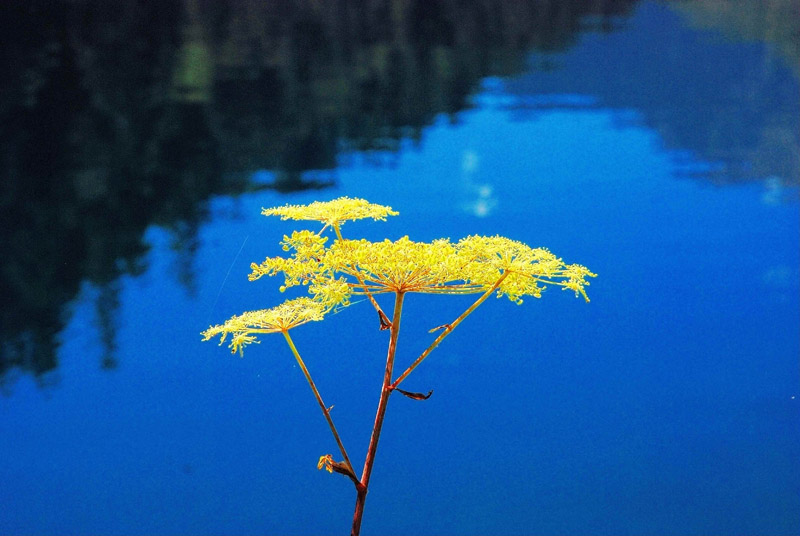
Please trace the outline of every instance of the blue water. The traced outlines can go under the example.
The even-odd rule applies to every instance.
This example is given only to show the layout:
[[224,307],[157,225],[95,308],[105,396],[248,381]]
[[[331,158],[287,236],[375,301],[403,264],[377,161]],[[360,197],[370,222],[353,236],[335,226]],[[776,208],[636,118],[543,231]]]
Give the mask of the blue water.
[[[349,528],[355,495],[348,479],[316,469],[317,458],[337,449],[303,377],[280,336],[266,336],[241,359],[213,343],[201,343],[199,331],[238,312],[280,304],[279,280],[246,281],[250,263],[280,253],[279,239],[297,225],[261,216],[259,208],[349,195],[392,206],[401,214],[384,222],[352,222],[342,228],[346,237],[432,239],[498,233],[585,265],[599,275],[588,288],[591,304],[553,288],[519,306],[505,300],[488,300],[403,384],[408,390],[435,393],[427,402],[391,398],[366,505],[363,534],[799,534],[800,528],[800,208],[796,188],[766,176],[724,184],[686,175],[686,170],[714,170],[725,165],[679,135],[668,137],[656,111],[676,106],[690,124],[716,107],[716,98],[763,56],[765,45],[724,40],[711,31],[694,28],[661,5],[646,4],[615,34],[589,33],[571,49],[548,58],[561,68],[485,80],[455,121],[442,116],[394,153],[340,153],[333,188],[285,195],[270,191],[212,198],[191,263],[176,255],[168,233],[154,224],[147,232],[146,272],[120,278],[116,342],[117,370],[98,369],[103,352],[94,304],[99,290],[87,282],[73,303],[60,340],[58,379],[45,389],[23,375],[0,402],[0,534],[342,534]],[[365,302],[292,332],[358,469],[365,453],[380,388],[388,332],[377,331],[374,310]],[[706,79],[708,97],[680,95],[662,106],[611,96],[610,84],[566,76],[620,39],[646,56],[645,37],[657,25],[691,38],[676,68],[730,74]],[[402,371],[434,338],[426,330],[454,319],[475,298],[411,296],[406,300],[397,363]],[[795,84],[775,106],[788,106],[795,128],[800,120],[797,80],[786,66],[763,92]],[[643,57],[620,62],[631,85],[655,71]],[[178,280],[184,271],[193,274],[194,293]]]

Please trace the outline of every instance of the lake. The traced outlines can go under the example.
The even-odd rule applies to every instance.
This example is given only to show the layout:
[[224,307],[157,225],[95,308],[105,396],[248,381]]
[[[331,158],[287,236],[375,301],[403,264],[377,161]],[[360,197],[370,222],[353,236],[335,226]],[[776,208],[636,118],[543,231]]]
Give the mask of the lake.
[[[0,208],[3,254],[0,266],[0,534],[343,534],[351,524],[355,492],[347,478],[316,469],[319,456],[338,452],[327,424],[282,336],[266,334],[239,357],[199,333],[241,312],[274,306],[304,290],[279,291],[282,277],[247,281],[251,263],[284,254],[279,241],[296,229],[320,230],[321,224],[263,217],[260,209],[350,196],[389,206],[400,213],[384,221],[354,221],[341,227],[346,238],[430,240],[478,235],[503,235],[591,268],[590,304],[554,287],[519,304],[490,297],[402,383],[406,390],[433,394],[426,400],[391,397],[371,479],[362,534],[790,535],[800,533],[800,47],[796,0],[747,3],[624,1],[592,2],[214,2],[202,0],[103,4],[79,2],[10,2],[0,7]],[[380,392],[388,337],[367,300],[291,331],[360,475]],[[395,365],[402,371],[433,341],[430,329],[452,322],[476,296],[407,296]],[[392,296],[378,296],[382,308],[391,312]]]

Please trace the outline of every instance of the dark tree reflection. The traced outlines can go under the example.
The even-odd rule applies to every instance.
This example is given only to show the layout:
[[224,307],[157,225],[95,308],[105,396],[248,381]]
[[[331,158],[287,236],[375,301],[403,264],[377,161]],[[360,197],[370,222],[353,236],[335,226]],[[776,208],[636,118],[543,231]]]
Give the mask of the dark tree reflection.
[[[72,0],[13,0],[0,4],[0,232],[4,251],[0,268],[0,380],[13,368],[41,377],[58,366],[56,337],[67,322],[67,305],[87,281],[99,290],[96,307],[105,368],[113,368],[119,275],[143,272],[144,230],[154,223],[173,232],[177,254],[191,257],[208,198],[215,193],[235,194],[267,186],[285,192],[332,185],[309,171],[333,169],[340,150],[396,149],[401,138],[414,137],[439,114],[454,114],[466,106],[481,77],[517,73],[530,49],[557,50],[569,46],[586,27],[612,29],[615,18],[628,12],[634,1],[517,1],[393,0],[274,1],[162,0],[157,2]],[[249,179],[256,170],[273,170],[275,182],[260,186]],[[183,260],[179,280],[192,289],[191,262]]]

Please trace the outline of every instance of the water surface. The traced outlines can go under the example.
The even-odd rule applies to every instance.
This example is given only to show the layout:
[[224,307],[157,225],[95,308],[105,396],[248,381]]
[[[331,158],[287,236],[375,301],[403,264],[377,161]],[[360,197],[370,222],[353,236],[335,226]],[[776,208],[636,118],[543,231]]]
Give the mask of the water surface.
[[[579,2],[549,13],[493,8],[493,18],[447,8],[410,10],[388,39],[380,5],[360,20],[362,32],[299,3],[266,14],[189,2],[132,13],[9,10],[21,32],[33,17],[67,21],[9,49],[3,68],[23,62],[3,88],[3,131],[3,307],[0,418],[0,532],[19,534],[340,534],[348,529],[355,495],[348,480],[316,469],[317,458],[336,448],[300,371],[280,337],[266,337],[241,358],[200,339],[199,331],[242,311],[275,305],[284,299],[277,280],[246,281],[250,263],[281,252],[278,240],[296,226],[258,215],[261,207],[353,196],[392,206],[401,213],[387,222],[348,222],[347,237],[430,239],[501,233],[595,270],[588,304],[554,288],[519,305],[489,299],[405,382],[408,390],[435,393],[427,402],[391,399],[366,508],[364,534],[796,534],[800,529],[800,301],[799,122],[797,43],[781,14],[795,4],[775,2],[754,15],[689,3],[615,2],[589,12]],[[379,392],[386,342],[366,301],[292,332],[356,464],[363,460]],[[454,319],[471,299],[413,296],[407,300],[397,360],[408,364],[433,340],[426,330]],[[123,70],[103,63],[127,57]]]

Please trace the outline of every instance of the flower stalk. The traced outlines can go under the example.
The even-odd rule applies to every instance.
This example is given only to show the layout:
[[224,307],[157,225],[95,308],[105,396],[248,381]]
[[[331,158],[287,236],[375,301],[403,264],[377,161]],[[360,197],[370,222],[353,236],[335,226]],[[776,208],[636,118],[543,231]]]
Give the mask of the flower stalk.
[[358,481],[345,448],[331,417],[330,412],[331,407],[326,406],[311,376],[292,339],[287,330],[283,330],[282,333],[306,379],[320,407],[333,435],[341,453],[348,471],[347,475],[358,485]]
[[357,495],[351,532],[351,536],[359,536],[369,483],[389,398],[392,392],[391,383],[399,333],[402,309],[405,293],[397,292],[395,296],[394,312],[390,329],[390,339],[387,352],[387,358],[379,402],[362,473],[360,483],[357,487]]

